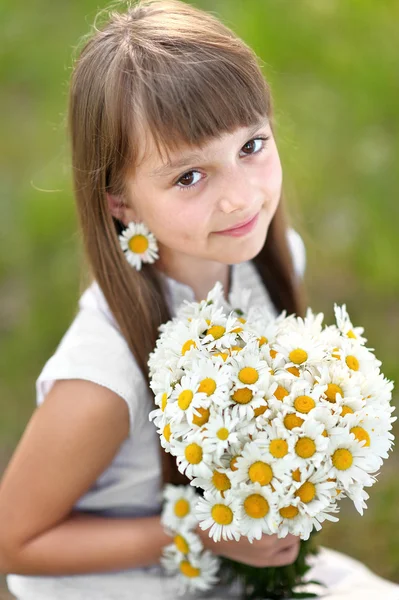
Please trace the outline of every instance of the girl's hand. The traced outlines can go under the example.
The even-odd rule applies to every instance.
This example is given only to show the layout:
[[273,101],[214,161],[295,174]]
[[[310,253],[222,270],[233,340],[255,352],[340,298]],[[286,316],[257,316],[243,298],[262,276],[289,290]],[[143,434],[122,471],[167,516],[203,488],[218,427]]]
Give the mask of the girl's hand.
[[209,536],[208,531],[202,531],[198,525],[197,532],[200,536],[205,548],[210,550],[216,554],[246,564],[257,567],[268,567],[281,566],[291,564],[295,561],[298,555],[300,546],[300,538],[289,534],[284,538],[278,538],[277,535],[268,535],[264,534],[260,540],[254,540],[251,544],[246,537],[242,537],[238,542],[234,540],[214,542]]

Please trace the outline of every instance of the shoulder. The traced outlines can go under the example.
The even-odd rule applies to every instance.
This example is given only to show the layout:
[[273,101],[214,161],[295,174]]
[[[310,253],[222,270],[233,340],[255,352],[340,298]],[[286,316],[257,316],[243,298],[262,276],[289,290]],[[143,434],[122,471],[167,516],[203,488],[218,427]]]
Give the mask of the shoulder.
[[303,278],[304,276],[306,265],[306,250],[305,245],[301,236],[294,228],[288,226],[287,231],[287,239],[288,243],[292,256],[295,271],[298,277]]
[[78,312],[62,338],[54,353],[45,364],[36,382],[37,404],[41,404],[56,380],[63,379],[81,379],[94,382],[109,389],[119,395],[128,403],[130,424],[132,426],[138,406],[138,398],[143,396],[137,391],[144,391],[147,385],[134,357],[125,339],[121,333],[98,285],[95,281],[84,293],[80,298]]

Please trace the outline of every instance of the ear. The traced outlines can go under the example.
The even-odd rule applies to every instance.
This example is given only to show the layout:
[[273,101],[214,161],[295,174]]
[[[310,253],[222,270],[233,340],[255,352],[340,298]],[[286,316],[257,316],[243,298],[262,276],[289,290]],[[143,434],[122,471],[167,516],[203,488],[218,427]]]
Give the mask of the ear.
[[111,194],[107,192],[106,195],[109,209],[113,217],[124,223],[126,227],[130,221],[135,220],[135,217],[133,209],[125,203],[122,197]]

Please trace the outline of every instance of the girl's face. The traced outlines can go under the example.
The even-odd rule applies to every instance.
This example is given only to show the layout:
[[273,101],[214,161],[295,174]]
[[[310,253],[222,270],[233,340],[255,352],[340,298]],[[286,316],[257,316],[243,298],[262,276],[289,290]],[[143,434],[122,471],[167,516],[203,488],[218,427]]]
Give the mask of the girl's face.
[[[161,263],[166,266],[177,265],[183,260],[185,264],[197,265],[203,261],[216,261],[220,263],[233,264],[252,259],[263,247],[269,226],[279,202],[282,183],[282,170],[278,152],[267,118],[254,127],[242,127],[213,140],[202,147],[185,147],[170,156],[170,164],[158,154],[153,141],[148,140],[146,156],[128,182],[128,201],[123,217],[126,225],[131,220],[144,222],[157,239]],[[255,217],[254,223],[245,229],[228,234],[220,232],[250,221]]]

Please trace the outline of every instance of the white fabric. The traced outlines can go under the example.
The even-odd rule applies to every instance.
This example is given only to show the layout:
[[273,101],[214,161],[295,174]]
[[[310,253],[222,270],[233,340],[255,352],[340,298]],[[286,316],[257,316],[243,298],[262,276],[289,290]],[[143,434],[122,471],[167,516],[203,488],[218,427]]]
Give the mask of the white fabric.
[[[37,404],[41,404],[55,380],[77,378],[93,381],[114,391],[125,400],[129,408],[130,426],[129,436],[121,446],[113,461],[75,505],[75,509],[90,510],[101,516],[141,517],[159,514],[161,510],[161,496],[162,474],[159,447],[159,438],[153,423],[148,420],[148,413],[153,405],[152,396],[98,285],[94,282],[80,298],[78,312],[55,352],[45,365],[36,382]],[[153,566],[148,568],[98,574],[76,575],[59,577],[49,576],[27,576],[10,574],[6,577],[9,590],[20,600],[113,600],[125,600],[134,596],[135,600],[175,600],[176,592],[173,581],[162,576],[159,566]],[[348,578],[350,589],[359,589],[361,578],[373,580],[379,593],[385,583],[375,577],[360,564],[343,555],[324,549],[312,573],[312,578],[328,576],[331,590],[336,588],[340,581]],[[252,290],[251,303],[264,305],[273,316],[276,312],[253,264],[251,261],[232,266],[229,303],[234,305],[234,299],[244,287]],[[163,275],[166,295],[172,314],[183,300],[194,300],[194,292],[190,287]],[[305,251],[301,236],[289,229],[288,238],[298,278],[303,276],[305,265]],[[207,597],[213,600],[234,595],[237,590],[222,588]],[[384,595],[384,598],[399,598],[399,591],[396,596]],[[340,598],[358,598],[354,595]],[[367,598],[362,591],[362,600]],[[392,586],[397,592],[399,587]]]

